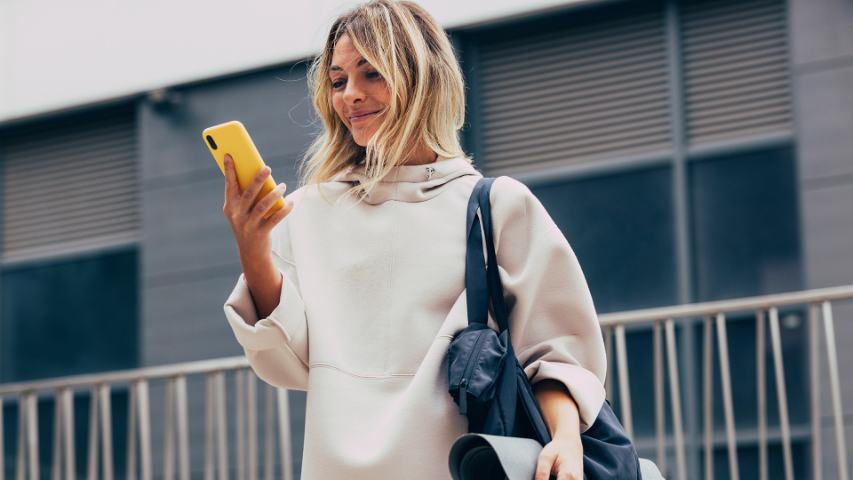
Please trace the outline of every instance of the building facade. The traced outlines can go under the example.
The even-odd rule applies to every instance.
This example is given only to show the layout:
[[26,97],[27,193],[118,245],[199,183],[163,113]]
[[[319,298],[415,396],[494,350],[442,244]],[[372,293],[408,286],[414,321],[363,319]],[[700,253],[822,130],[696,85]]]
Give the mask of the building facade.
[[[468,105],[463,140],[477,167],[490,176],[509,175],[524,181],[544,204],[577,253],[600,313],[853,284],[853,77],[853,9],[843,0],[669,0],[665,1],[591,2],[448,29],[465,73]],[[223,319],[222,304],[241,271],[235,244],[222,210],[223,181],[199,135],[206,126],[234,119],[243,121],[276,179],[295,188],[297,164],[318,127],[305,82],[307,58],[226,75],[199,79],[116,101],[0,122],[0,383],[238,355],[242,352]],[[757,476],[754,325],[747,316],[731,325],[729,337],[741,472],[745,479]],[[690,479],[702,472],[700,382],[702,326],[699,320],[679,331]],[[651,330],[638,328],[627,335],[637,444],[643,456],[653,457],[654,408],[651,396]],[[808,406],[806,311],[781,311],[789,405]],[[791,408],[795,477],[806,478],[811,466],[808,408]],[[836,310],[840,369],[853,365],[853,305]],[[295,471],[299,470],[304,393],[292,391]],[[781,471],[777,412],[770,406],[771,476]],[[714,470],[720,478],[727,473],[724,439],[720,432]],[[6,406],[5,445],[14,444],[15,410]],[[126,393],[113,392],[118,423],[126,409]],[[834,479],[835,460],[827,457],[823,474]],[[716,400],[715,422],[723,433],[722,405]],[[83,419],[88,403],[81,396],[74,403]],[[14,452],[6,449],[7,470],[14,465]],[[852,398],[853,386],[847,385],[842,398]],[[121,451],[121,431],[116,432],[116,450]],[[204,401],[190,399],[192,411]],[[49,418],[52,406],[39,406]]]

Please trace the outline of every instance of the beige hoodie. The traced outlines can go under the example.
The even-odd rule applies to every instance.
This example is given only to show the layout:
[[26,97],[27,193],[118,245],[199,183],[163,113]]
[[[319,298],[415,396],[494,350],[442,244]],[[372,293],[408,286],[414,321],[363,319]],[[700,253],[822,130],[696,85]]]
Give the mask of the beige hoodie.
[[[447,391],[445,353],[453,336],[468,325],[464,284],[466,207],[471,191],[481,175],[465,158],[439,159],[431,164],[399,166],[357,206],[352,198],[335,207],[320,196],[316,186],[304,186],[288,195],[296,208],[272,232],[273,261],[284,275],[280,303],[268,317],[257,321],[257,313],[242,273],[224,306],[226,317],[257,376],[274,386],[307,391],[302,479],[449,479],[448,454],[454,439],[467,432],[467,423]],[[604,399],[605,351],[595,310],[585,278],[570,245],[537,198],[523,183],[503,175],[492,184],[491,199],[496,251],[510,315],[511,337],[515,351],[532,384],[550,378],[565,383],[579,407],[582,431],[592,424]],[[357,167],[320,186],[332,202],[363,177],[363,167]]]

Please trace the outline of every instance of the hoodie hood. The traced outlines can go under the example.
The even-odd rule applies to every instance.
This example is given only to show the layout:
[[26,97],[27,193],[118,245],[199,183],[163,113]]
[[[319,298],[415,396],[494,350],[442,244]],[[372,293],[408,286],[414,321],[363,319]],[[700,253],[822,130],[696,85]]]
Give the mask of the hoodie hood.
[[[439,158],[431,163],[416,165],[400,165],[393,167],[381,182],[377,184],[371,192],[364,197],[363,202],[370,204],[379,204],[389,200],[394,200],[408,202],[419,202],[427,200],[439,194],[443,189],[442,187],[457,178],[470,175],[483,176],[465,157],[455,157],[453,158]],[[346,188],[366,182],[368,178],[365,174],[365,165],[355,165],[337,175],[332,181],[350,184]]]

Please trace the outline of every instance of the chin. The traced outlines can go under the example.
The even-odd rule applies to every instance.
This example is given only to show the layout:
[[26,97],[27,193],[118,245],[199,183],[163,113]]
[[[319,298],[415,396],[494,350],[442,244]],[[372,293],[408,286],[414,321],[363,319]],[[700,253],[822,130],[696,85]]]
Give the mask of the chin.
[[356,144],[362,147],[366,147],[368,143],[371,136],[366,136],[366,137],[362,135],[356,136],[352,134],[352,131],[350,134]]

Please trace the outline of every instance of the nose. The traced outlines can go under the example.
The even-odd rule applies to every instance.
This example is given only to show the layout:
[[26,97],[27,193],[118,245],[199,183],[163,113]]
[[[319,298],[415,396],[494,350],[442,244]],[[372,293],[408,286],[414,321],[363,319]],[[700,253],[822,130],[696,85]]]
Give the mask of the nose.
[[348,104],[353,104],[357,101],[364,101],[364,92],[360,85],[358,81],[354,79],[349,79],[346,83],[344,88],[343,96],[343,100]]

